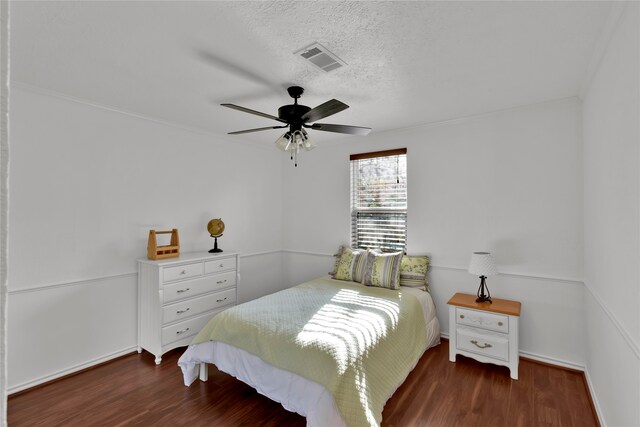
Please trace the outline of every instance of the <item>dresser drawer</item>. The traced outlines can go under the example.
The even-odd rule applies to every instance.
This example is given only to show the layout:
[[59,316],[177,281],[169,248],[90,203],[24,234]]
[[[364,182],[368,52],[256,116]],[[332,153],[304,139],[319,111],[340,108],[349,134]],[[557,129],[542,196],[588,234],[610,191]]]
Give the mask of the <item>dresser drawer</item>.
[[164,346],[178,340],[197,334],[208,322],[216,313],[207,313],[207,314],[197,317],[169,326],[163,327],[161,332],[162,340],[162,345]]
[[209,277],[212,283],[213,289],[220,289],[236,285],[236,279],[237,275],[236,271],[230,271],[228,272],[222,273],[211,276],[207,276]]
[[217,259],[219,260],[205,262],[205,274],[215,273],[223,271],[236,269],[236,257],[228,257],[230,258]]
[[236,285],[236,272],[232,271],[226,273],[202,277],[197,279],[184,281],[168,284],[163,286],[163,304],[175,302],[188,298]]
[[169,305],[162,307],[162,314],[163,324],[167,324],[183,318],[187,318],[198,314],[206,312],[219,307],[236,302],[236,289],[232,288],[227,290],[191,299],[174,304]]
[[474,328],[456,327],[456,347],[459,349],[492,358],[496,358],[501,360],[508,361],[509,357],[509,341],[507,336],[486,331],[482,331]]
[[508,316],[499,314],[490,313],[482,311],[466,309],[457,307],[456,310],[456,323],[462,325],[466,325],[485,329],[505,333],[509,332],[509,320]]
[[200,263],[188,264],[172,267],[168,267],[163,269],[163,281],[167,282],[195,277],[203,275],[204,271],[202,262],[198,262]]

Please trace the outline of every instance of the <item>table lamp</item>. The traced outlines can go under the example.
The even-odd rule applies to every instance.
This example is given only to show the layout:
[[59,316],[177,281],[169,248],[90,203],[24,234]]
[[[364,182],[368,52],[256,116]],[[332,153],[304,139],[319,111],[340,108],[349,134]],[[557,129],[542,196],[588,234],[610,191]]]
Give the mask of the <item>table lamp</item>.
[[477,297],[476,302],[485,302],[492,303],[490,293],[486,285],[485,280],[487,276],[494,275],[498,273],[493,256],[488,252],[474,252],[472,255],[469,267],[467,272],[480,276],[481,282],[477,292]]

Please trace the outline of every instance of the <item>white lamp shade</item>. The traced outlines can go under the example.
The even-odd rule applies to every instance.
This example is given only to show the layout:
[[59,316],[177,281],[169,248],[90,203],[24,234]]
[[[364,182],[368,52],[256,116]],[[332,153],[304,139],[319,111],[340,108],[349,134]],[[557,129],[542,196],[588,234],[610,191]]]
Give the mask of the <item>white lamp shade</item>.
[[470,273],[479,276],[489,276],[498,274],[497,268],[493,257],[490,253],[486,252],[474,252],[472,255],[468,271]]
[[291,136],[289,132],[286,132],[275,141],[276,146],[280,149],[287,152],[291,143]]
[[302,131],[303,135],[303,139],[302,146],[305,150],[305,151],[309,151],[313,150],[316,146],[315,142],[310,138],[307,132],[303,129]]
[[294,144],[301,145],[301,144],[303,140],[303,135],[301,131],[297,130],[292,133],[292,136]]

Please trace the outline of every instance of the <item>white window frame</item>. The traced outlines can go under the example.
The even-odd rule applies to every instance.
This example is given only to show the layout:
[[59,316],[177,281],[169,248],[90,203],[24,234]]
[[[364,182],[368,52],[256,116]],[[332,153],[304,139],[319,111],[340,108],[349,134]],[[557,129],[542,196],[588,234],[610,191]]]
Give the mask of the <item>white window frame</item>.
[[[350,155],[351,197],[351,247],[368,248],[376,248],[389,251],[406,251],[407,231],[407,201],[406,148]],[[363,200],[371,196],[371,191],[361,185],[363,179],[362,165],[375,165],[375,159],[388,158],[391,169],[386,181],[380,184],[385,187],[383,193],[390,194],[388,198],[380,197],[379,193],[370,203],[376,206],[365,206]]]

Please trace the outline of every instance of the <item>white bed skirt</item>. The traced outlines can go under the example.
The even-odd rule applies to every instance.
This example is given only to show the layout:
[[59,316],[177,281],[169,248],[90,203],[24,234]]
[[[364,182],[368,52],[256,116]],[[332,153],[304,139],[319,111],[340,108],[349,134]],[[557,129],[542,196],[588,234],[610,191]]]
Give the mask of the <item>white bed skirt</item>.
[[[221,342],[212,341],[194,345],[190,345],[177,362],[183,373],[185,386],[189,386],[198,378],[200,362],[215,364],[218,369],[231,375],[256,389],[259,393],[281,404],[286,409],[306,417],[308,427],[346,426],[338,410],[332,394],[322,385],[290,372],[270,365],[258,357],[243,350]],[[408,289],[419,298],[425,315],[428,349],[440,343],[440,328],[433,301],[428,293],[415,289]]]
[[261,394],[281,404],[285,409],[307,417],[307,425],[320,427],[329,426],[345,426],[336,406],[333,396],[321,385],[295,374],[270,365],[258,357],[238,348],[219,342],[207,342],[194,346],[190,346],[180,359],[179,363],[184,375],[185,385],[189,385],[199,377],[199,362],[214,363],[218,369],[235,377],[254,388]]

